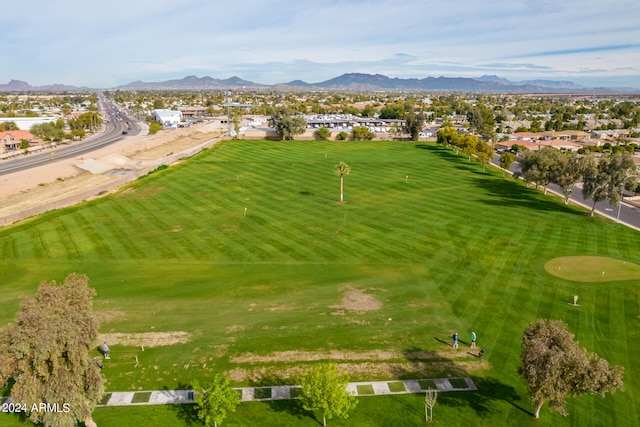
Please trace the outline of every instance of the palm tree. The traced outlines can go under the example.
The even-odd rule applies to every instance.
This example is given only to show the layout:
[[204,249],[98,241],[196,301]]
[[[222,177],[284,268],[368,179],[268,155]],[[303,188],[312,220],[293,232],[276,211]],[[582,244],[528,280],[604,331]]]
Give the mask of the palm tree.
[[340,202],[343,202],[343,179],[344,175],[348,175],[350,171],[350,167],[346,163],[341,161],[338,165],[335,166],[335,170],[336,172],[340,177]]

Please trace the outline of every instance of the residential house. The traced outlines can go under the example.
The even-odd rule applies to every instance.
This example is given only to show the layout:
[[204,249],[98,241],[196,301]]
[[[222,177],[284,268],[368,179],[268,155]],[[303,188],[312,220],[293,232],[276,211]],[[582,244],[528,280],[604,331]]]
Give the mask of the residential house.
[[11,151],[19,149],[21,144],[24,142],[31,144],[38,143],[35,140],[35,136],[31,132],[24,130],[14,130],[10,131],[0,132],[0,147],[3,152]]

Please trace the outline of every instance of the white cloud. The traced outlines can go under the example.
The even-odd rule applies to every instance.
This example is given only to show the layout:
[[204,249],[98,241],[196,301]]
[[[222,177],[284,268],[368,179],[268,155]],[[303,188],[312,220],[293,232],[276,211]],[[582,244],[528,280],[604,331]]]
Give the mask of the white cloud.
[[433,0],[375,1],[319,0],[314,2],[238,0],[231,2],[196,0],[171,1],[160,0],[93,2],[78,0],[62,0],[57,2],[33,1],[38,5],[30,8],[19,2],[4,4],[0,22],[4,32],[0,45],[5,65],[0,70],[0,82],[15,78],[39,85],[57,82],[77,85],[110,86],[140,79],[179,78],[188,74],[209,75],[222,78],[234,75],[264,83],[273,83],[298,79],[318,81],[334,77],[344,72],[380,72],[390,76],[413,77],[493,74],[521,78],[577,77],[606,83],[607,79],[637,78],[640,60],[637,48],[594,50],[599,47],[639,44],[640,40],[637,18],[640,14],[640,2],[627,0],[597,1],[590,0],[542,1],[463,0],[453,3]]

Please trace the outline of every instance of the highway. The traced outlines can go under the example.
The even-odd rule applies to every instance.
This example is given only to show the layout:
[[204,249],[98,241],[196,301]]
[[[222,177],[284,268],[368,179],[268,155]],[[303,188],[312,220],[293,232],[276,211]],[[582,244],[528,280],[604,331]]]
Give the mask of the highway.
[[114,103],[100,95],[97,103],[98,111],[109,121],[104,123],[102,131],[82,141],[68,144],[62,144],[52,149],[44,150],[43,152],[30,154],[12,159],[0,161],[0,175],[7,174],[49,163],[65,158],[76,156],[85,152],[91,151],[118,141],[130,135],[137,135],[141,130],[139,125],[134,121],[128,118]]

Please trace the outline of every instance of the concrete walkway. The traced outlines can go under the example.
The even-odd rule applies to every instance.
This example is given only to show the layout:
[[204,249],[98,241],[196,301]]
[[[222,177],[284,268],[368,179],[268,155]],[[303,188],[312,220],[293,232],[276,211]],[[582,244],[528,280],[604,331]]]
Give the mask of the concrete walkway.
[[[436,389],[440,392],[467,391],[474,391],[478,389],[469,377],[462,378],[453,378],[414,380],[399,380],[368,382],[354,382],[348,384],[347,391],[356,396],[373,396],[416,393],[423,393],[428,389]],[[194,390],[161,390],[159,391],[118,392],[107,393],[100,406],[122,406],[176,404],[188,404],[194,402]],[[241,402],[296,399],[301,391],[301,386],[297,385],[290,386],[254,387],[236,388],[241,394]]]

